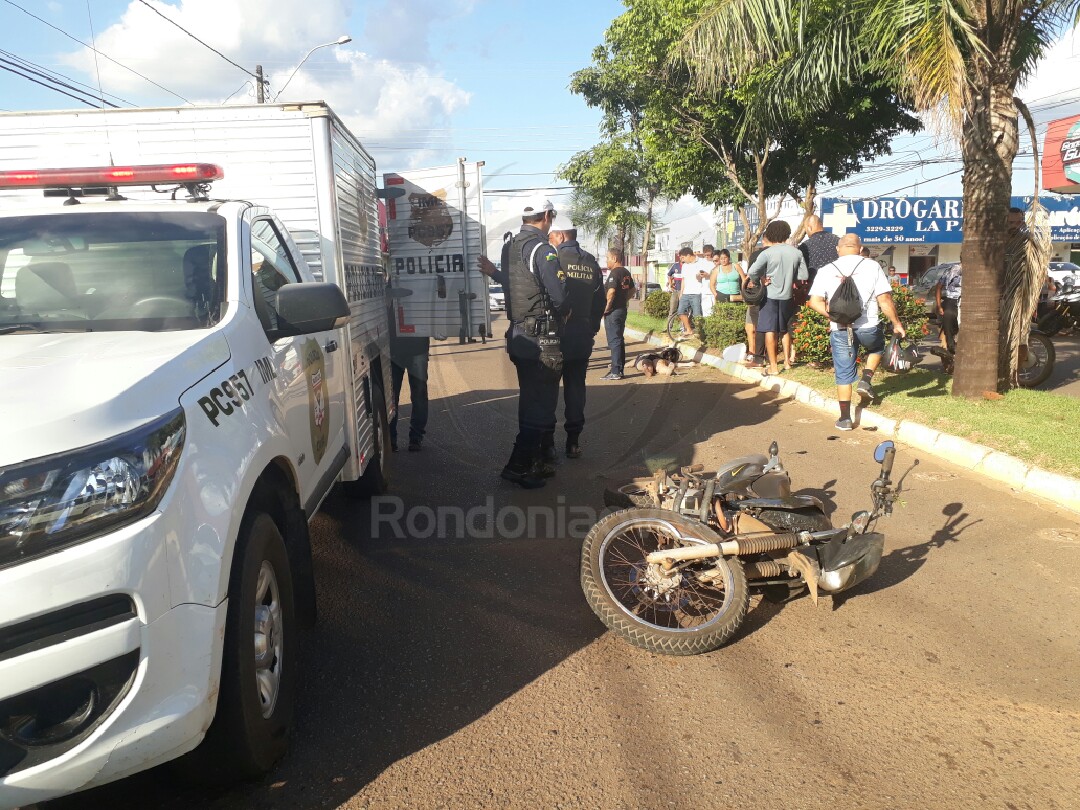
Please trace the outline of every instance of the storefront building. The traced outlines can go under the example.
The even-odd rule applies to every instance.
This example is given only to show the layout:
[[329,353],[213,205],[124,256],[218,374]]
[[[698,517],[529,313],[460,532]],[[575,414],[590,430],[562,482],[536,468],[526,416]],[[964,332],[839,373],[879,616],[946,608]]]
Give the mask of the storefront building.
[[[913,284],[928,269],[937,264],[959,261],[963,230],[963,207],[961,197],[880,197],[863,199],[820,198],[819,209],[825,229],[837,235],[856,233],[883,267],[894,265],[901,279]],[[1076,200],[1046,196],[1039,201],[1049,212],[1054,261],[1075,261],[1080,258],[1080,204]],[[1012,197],[1012,205],[1026,211],[1031,203],[1032,197]]]

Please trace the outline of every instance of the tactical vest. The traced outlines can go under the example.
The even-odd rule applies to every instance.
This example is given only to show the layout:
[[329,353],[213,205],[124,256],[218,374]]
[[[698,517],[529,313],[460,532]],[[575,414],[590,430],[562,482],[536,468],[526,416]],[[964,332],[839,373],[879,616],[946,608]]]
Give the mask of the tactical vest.
[[543,244],[542,237],[530,232],[520,232],[504,247],[503,266],[507,272],[509,287],[505,292],[508,319],[514,323],[520,323],[528,319],[539,317],[544,314],[543,299],[539,281],[533,272],[530,259],[537,244]]

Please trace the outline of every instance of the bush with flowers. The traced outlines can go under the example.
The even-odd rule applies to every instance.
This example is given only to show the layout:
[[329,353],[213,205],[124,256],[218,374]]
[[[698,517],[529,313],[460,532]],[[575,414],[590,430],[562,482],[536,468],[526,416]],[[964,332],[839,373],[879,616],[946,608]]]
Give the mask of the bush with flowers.
[[[793,335],[793,344],[799,359],[806,362],[828,366],[832,364],[828,319],[804,305],[800,310]],[[897,314],[909,337],[917,342],[928,333],[928,322],[923,299],[916,297],[907,286],[894,283],[892,294]],[[888,326],[888,320],[883,313],[879,313],[879,318],[883,325]]]

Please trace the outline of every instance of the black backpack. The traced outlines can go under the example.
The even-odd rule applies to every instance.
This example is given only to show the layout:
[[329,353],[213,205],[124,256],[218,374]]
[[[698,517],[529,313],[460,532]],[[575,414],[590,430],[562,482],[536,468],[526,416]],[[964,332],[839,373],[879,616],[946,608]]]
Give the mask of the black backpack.
[[840,326],[849,327],[863,315],[865,308],[865,304],[862,300],[857,287],[852,277],[855,271],[862,265],[861,261],[849,275],[842,275],[841,283],[828,301],[828,314],[830,320]]

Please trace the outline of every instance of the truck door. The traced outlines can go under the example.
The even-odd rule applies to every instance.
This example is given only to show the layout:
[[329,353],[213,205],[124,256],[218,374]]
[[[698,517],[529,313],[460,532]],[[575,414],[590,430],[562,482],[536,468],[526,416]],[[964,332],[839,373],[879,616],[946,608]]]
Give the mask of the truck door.
[[[343,353],[339,348],[337,331],[329,331],[275,340],[268,358],[277,377],[275,406],[290,438],[300,482],[301,498],[305,508],[313,508],[325,493],[348,457],[345,447],[344,424],[345,411]],[[281,236],[280,226],[270,217],[257,217],[251,224],[251,255],[254,307],[264,330],[277,329],[276,291],[286,284],[304,282],[292,253]]]

